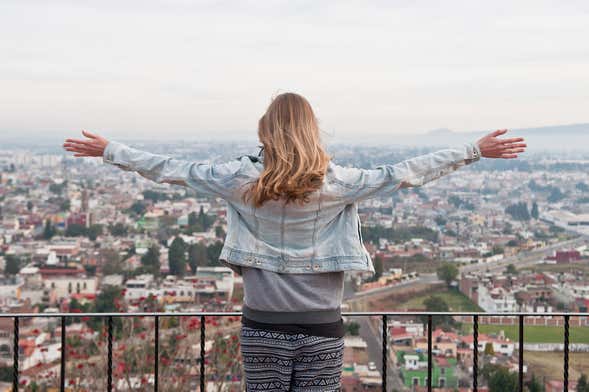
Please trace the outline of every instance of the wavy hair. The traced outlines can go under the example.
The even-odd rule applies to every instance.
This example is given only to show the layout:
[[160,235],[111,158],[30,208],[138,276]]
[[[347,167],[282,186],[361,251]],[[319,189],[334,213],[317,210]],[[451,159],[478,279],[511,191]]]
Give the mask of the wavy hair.
[[323,182],[330,158],[322,146],[318,123],[310,104],[303,96],[293,93],[283,93],[273,99],[266,112],[259,121],[258,130],[259,139],[263,146],[263,161],[264,167],[259,177],[244,194],[244,200],[252,202],[256,207],[260,207],[268,200],[286,199],[286,203],[295,202],[302,204],[309,201],[309,195],[320,188]]

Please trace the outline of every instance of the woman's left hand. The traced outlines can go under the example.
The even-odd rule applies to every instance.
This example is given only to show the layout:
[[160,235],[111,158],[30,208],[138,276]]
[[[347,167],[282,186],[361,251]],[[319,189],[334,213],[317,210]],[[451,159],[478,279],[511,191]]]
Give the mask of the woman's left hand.
[[84,130],[82,134],[88,138],[84,140],[76,139],[66,139],[63,145],[64,149],[71,152],[75,152],[74,157],[102,157],[105,149],[108,143],[108,140],[100,136]]
[[497,137],[506,133],[506,129],[502,130],[498,130],[487,135],[477,141],[477,144],[481,152],[481,157],[492,158],[497,158],[510,159],[517,158],[519,153],[525,152],[527,146],[524,142],[524,138],[520,137],[507,139],[498,139]]

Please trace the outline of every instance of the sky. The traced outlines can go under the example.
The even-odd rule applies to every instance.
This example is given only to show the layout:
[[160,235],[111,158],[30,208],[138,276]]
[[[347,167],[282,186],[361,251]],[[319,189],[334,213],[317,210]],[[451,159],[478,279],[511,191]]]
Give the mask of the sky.
[[291,90],[307,97],[316,111],[322,130],[331,137],[387,136],[446,128],[458,131],[531,127],[589,122],[589,1],[421,1],[417,0],[365,1],[313,1],[77,0],[1,0],[0,5],[0,135],[71,134],[85,128],[112,137],[141,137],[158,139],[215,136],[240,137],[255,134],[257,122],[274,95]]

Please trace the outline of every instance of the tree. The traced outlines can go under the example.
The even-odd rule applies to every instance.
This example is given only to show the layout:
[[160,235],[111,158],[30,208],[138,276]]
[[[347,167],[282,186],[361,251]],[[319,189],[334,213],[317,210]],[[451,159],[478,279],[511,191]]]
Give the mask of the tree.
[[458,268],[454,264],[450,263],[443,263],[437,270],[437,275],[439,279],[444,281],[449,286],[457,277],[459,273]]
[[578,380],[577,385],[577,392],[589,392],[589,384],[587,376],[584,374],[582,374]]
[[375,271],[374,280],[378,280],[382,275],[384,267],[383,258],[379,255],[377,255],[374,259],[374,265]]
[[222,249],[223,247],[223,242],[219,241],[214,242],[216,243],[210,245],[207,247],[207,251],[208,265],[214,265],[218,264],[218,260]]
[[511,275],[517,275],[518,273],[517,269],[516,268],[513,264],[509,264],[506,268],[506,274]]
[[122,296],[122,288],[115,286],[104,286],[96,298],[94,305],[94,311],[98,313],[115,312],[121,311],[117,308],[117,303],[119,303]]
[[8,382],[12,382],[13,378],[13,372],[14,370],[12,366],[2,366],[4,365],[0,366],[0,381],[8,383]]
[[111,249],[106,249],[102,252],[102,256],[103,264],[101,269],[103,275],[119,274],[123,272],[123,266],[119,254],[115,250]]
[[509,206],[504,211],[509,214],[514,220],[525,221],[530,221],[530,216],[527,205],[524,201],[519,203],[513,204]]
[[531,215],[534,219],[538,219],[539,217],[539,211],[538,206],[536,201],[534,201],[532,205],[531,214]]
[[150,190],[146,190],[144,191],[143,192],[143,196],[145,200],[150,200],[154,202],[156,202],[164,200],[168,200],[170,198],[164,193],[158,192]]
[[98,236],[102,234],[102,225],[99,224],[95,224],[90,226],[87,230],[87,234],[88,238],[92,241],[96,240]]
[[444,217],[437,215],[434,219],[437,225],[440,226],[445,226],[447,222],[447,221]]
[[144,268],[150,273],[156,276],[159,276],[160,270],[160,259],[159,261],[160,253],[158,245],[154,245],[149,248],[147,252],[141,257],[141,262]]
[[123,223],[119,222],[114,225],[109,227],[109,230],[112,236],[126,236],[128,231],[126,226]]
[[[106,313],[119,312],[123,311],[121,306],[122,292],[122,288],[115,286],[104,286],[98,294],[94,303],[92,311],[96,313]],[[98,330],[103,327],[105,321],[97,317],[93,317],[87,322],[94,330]],[[122,322],[122,318],[118,317],[113,318],[115,334],[116,334],[121,330]]]
[[192,211],[188,216],[188,226],[190,227],[195,226],[198,222],[198,220],[196,212]]
[[486,376],[490,392],[497,392],[514,391],[518,389],[518,377],[516,373],[511,373],[508,369],[495,365],[487,365],[483,372]]
[[491,342],[487,342],[484,349],[484,354],[489,356],[493,356],[495,354],[493,345]]
[[557,202],[565,198],[566,195],[560,190],[561,189],[556,187],[554,188],[553,188],[550,194],[547,199],[548,202],[553,203]]
[[67,225],[65,235],[69,237],[74,237],[85,236],[87,232],[86,227],[80,224],[74,223]]
[[359,334],[360,325],[356,322],[352,321],[353,322],[349,322],[344,325],[345,331],[345,333],[354,336],[358,336]]
[[186,269],[186,244],[181,237],[177,237],[173,240],[168,252],[168,258],[170,273],[177,276],[184,276]]
[[202,205],[201,204],[199,212],[198,219],[198,220],[200,224],[204,231],[207,231],[215,220],[215,218],[213,217],[208,216],[204,211],[204,209]]
[[4,273],[7,275],[14,275],[18,274],[21,268],[21,262],[20,258],[14,255],[6,255],[5,260],[5,264]]
[[504,253],[504,248],[502,246],[498,245],[494,245],[492,249],[492,253],[493,255],[502,254]]
[[52,224],[50,219],[48,219],[45,221],[45,225],[43,234],[43,238],[47,240],[51,239],[55,234],[55,229]]
[[447,303],[440,297],[438,296],[431,296],[426,299],[423,302],[426,308],[426,311],[431,312],[448,312],[449,310]]
[[226,234],[222,227],[223,226],[216,226],[215,229],[215,234],[216,238],[224,238]]
[[70,203],[69,199],[65,199],[60,205],[60,211],[65,212],[65,211],[69,211],[70,207]]
[[196,273],[198,266],[205,266],[208,264],[207,247],[202,243],[194,243],[189,246],[188,254],[189,254],[188,258],[188,262],[191,269],[192,273]]
[[533,374],[531,379],[527,384],[527,385],[529,392],[544,392],[544,388],[540,380]]
[[61,195],[67,184],[68,183],[64,181],[63,183],[59,184],[54,183],[50,184],[49,188],[50,192],[51,192],[57,195]]
[[[439,296],[431,296],[424,300],[423,302],[426,312],[448,312],[449,310],[448,304]],[[454,320],[449,316],[436,316],[432,318],[432,324],[433,328],[441,327],[445,329],[454,325]],[[428,321],[428,316],[422,316],[421,319],[424,324]]]
[[140,216],[144,214],[146,210],[146,206],[142,203],[138,201],[135,201],[127,211],[129,213],[138,216]]

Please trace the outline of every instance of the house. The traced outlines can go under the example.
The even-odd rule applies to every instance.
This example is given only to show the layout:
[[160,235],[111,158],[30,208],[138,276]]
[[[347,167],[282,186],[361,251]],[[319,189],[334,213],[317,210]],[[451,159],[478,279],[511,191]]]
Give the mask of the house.
[[[398,352],[398,360],[401,365],[401,374],[404,385],[409,388],[423,386],[427,386],[427,378],[428,372],[426,355],[420,350],[413,353]],[[454,388],[458,387],[458,379],[455,373],[456,365],[456,359],[435,356],[432,362],[432,386],[435,388]]]
[[[445,332],[440,329],[432,331],[432,354],[447,357],[456,357],[457,351],[457,344],[459,340],[458,336],[453,333]],[[421,351],[426,352],[428,349],[428,343],[426,338],[420,338],[415,340],[415,348]]]

